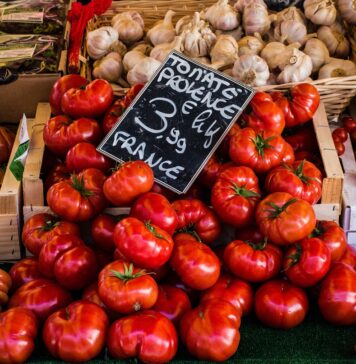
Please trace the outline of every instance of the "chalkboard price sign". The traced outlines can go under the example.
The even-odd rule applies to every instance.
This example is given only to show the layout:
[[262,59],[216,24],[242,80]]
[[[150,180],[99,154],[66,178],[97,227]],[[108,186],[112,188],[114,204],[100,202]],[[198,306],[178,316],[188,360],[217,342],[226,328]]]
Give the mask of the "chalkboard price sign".
[[185,193],[194,181],[203,167],[254,94],[252,89],[225,75],[187,58],[178,52],[172,51],[150,82],[143,88],[133,104],[126,111],[119,122],[113,128],[98,147],[100,152],[119,162],[124,162],[130,160],[142,160],[148,163],[152,168],[157,182],[178,193]]

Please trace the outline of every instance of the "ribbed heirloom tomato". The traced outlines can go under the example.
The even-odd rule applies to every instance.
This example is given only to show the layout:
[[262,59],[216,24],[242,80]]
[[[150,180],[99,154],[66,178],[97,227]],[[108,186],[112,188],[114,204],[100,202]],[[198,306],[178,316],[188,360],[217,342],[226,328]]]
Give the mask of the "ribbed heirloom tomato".
[[2,311],[2,307],[3,307],[7,304],[8,300],[8,296],[10,289],[12,285],[12,281],[10,275],[5,271],[1,269],[0,270],[0,312]]
[[21,260],[14,264],[10,269],[9,274],[12,280],[12,290],[15,291],[24,284],[31,281],[36,279],[43,278],[43,276],[39,268],[39,263],[37,259],[33,257],[29,257]]
[[115,217],[107,214],[99,214],[92,222],[90,228],[91,235],[93,242],[98,248],[102,249],[107,252],[112,253],[115,249],[114,234],[114,230],[116,225],[118,221]]

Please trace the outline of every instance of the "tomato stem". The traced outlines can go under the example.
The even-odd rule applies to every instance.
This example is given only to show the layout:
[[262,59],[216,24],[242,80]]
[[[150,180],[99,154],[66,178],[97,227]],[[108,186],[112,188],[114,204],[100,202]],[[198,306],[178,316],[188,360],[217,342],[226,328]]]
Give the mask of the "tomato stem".
[[239,186],[235,183],[231,183],[231,187],[230,188],[234,191],[236,195],[239,195],[246,198],[255,197],[260,197],[260,194],[250,190],[247,190],[245,187]]
[[93,192],[86,189],[85,187],[84,176],[80,176],[82,177],[79,180],[78,175],[72,174],[72,176],[71,176],[73,188],[77,190],[83,197],[87,198],[93,195],[94,194]]
[[272,136],[266,139],[263,138],[263,134],[257,134],[255,139],[252,139],[259,154],[263,159],[264,157],[264,153],[265,149],[270,148],[274,148],[268,143],[276,137],[274,136]]
[[267,238],[266,236],[263,241],[259,243],[254,243],[251,241],[246,241],[247,244],[255,250],[264,250],[266,248],[268,239]]
[[202,241],[198,234],[195,230],[195,226],[194,224],[190,224],[187,226],[182,228],[175,231],[175,235],[181,233],[186,233],[194,237],[197,241],[202,242]]
[[296,251],[295,253],[288,256],[286,258],[291,260],[287,266],[284,271],[288,270],[290,268],[299,262],[300,259],[302,254],[302,249],[300,244],[296,244],[295,247],[296,247]]
[[128,282],[128,281],[145,275],[149,275],[156,274],[153,272],[147,272],[143,269],[135,273],[133,273],[133,265],[131,262],[128,267],[128,265],[124,263],[123,265],[124,267],[124,273],[119,272],[111,269],[110,272],[111,272],[113,277],[115,277],[124,281],[124,283]]
[[272,219],[276,218],[283,212],[291,205],[297,201],[297,199],[295,198],[291,198],[293,199],[288,200],[285,204],[280,207],[273,202],[267,202],[267,203],[271,208],[272,206],[272,210],[268,210],[270,213],[270,218]]
[[158,233],[157,229],[153,226],[153,224],[152,226],[150,221],[147,221],[144,223],[146,228],[157,238],[162,239],[167,241],[165,237],[162,234]]
[[322,226],[322,222],[320,221],[318,221],[315,228],[314,229],[310,235],[311,238],[318,237],[324,234],[325,232],[325,231]]
[[45,231],[49,231],[53,229],[54,228],[59,225],[59,220],[57,218],[53,217],[52,219],[46,219],[45,223],[42,227],[42,230]]

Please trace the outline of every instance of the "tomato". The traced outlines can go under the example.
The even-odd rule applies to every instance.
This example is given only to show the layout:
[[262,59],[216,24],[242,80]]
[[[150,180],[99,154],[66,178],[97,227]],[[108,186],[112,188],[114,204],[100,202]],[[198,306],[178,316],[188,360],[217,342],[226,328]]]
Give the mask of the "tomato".
[[210,300],[200,304],[199,306],[185,313],[180,322],[180,333],[182,341],[192,355],[200,360],[213,361],[218,361],[222,362],[230,358],[237,350],[240,339],[239,326],[240,328],[240,315],[233,305],[228,302],[220,300]]
[[134,100],[139,93],[143,88],[146,85],[142,83],[138,84],[137,84],[128,89],[128,90],[124,98],[124,100],[126,107],[130,105]]
[[258,204],[256,211],[256,221],[257,225],[261,231],[268,239],[272,243],[279,245],[286,245],[295,243],[307,237],[313,230],[316,224],[316,220],[315,213],[311,205],[307,202],[298,198],[294,197],[288,193],[282,192],[276,192],[269,195]]
[[323,170],[324,168],[323,163],[321,159],[320,155],[307,151],[299,150],[301,151],[296,152],[295,155],[295,160],[304,160],[304,159],[312,163],[324,174]]
[[355,267],[356,265],[356,249],[350,245],[347,245],[344,253],[341,258],[336,262],[339,263],[343,263],[347,265],[352,265],[350,266]]
[[318,151],[318,145],[314,129],[312,124],[308,124],[294,132],[293,134],[285,135],[285,141],[290,144],[295,152],[302,151],[300,150],[311,152],[313,153]]
[[86,85],[89,82],[85,78],[79,75],[75,74],[66,75],[61,77],[57,80],[53,86],[51,91],[49,100],[52,114],[55,115],[64,114],[61,106],[61,102],[63,94],[67,91],[72,88],[79,88]]
[[88,84],[86,87],[72,88],[65,92],[62,97],[61,106],[64,113],[74,118],[82,117],[95,118],[101,116],[113,102],[113,91],[111,86],[107,81],[100,79],[96,79]]
[[172,206],[166,198],[162,195],[155,193],[151,192],[147,192],[147,193],[140,195],[131,207],[130,216],[138,219],[144,222],[148,221],[153,224],[164,230],[172,236],[178,225],[178,218],[176,213]]
[[167,188],[166,188],[155,182],[154,183],[150,191],[151,192],[158,193],[162,195],[168,199],[170,201],[172,201],[177,195],[172,191]]
[[324,318],[329,322],[335,325],[356,325],[356,274],[355,265],[353,266],[341,263],[337,263],[331,270],[322,284],[318,302],[319,308]]
[[146,310],[122,318],[114,322],[109,329],[107,341],[107,346],[112,357],[116,359],[122,359],[137,358],[140,362],[149,364],[154,363],[166,363],[173,359],[177,352],[178,346],[178,336],[174,326],[168,318],[158,312],[151,310]]
[[12,285],[12,280],[10,275],[5,271],[1,269],[0,270],[0,312],[1,312],[3,307],[7,304],[8,300],[8,296],[10,289]]
[[331,254],[331,262],[334,262],[340,259],[343,255],[346,249],[347,245],[346,235],[344,231],[336,222],[330,221],[317,221],[316,226],[311,235],[311,237],[316,237],[322,240],[329,249]]
[[9,160],[15,138],[15,134],[5,127],[0,127],[0,164],[5,163]]
[[46,193],[50,187],[54,184],[60,181],[70,178],[70,172],[67,167],[65,163],[62,163],[55,165],[51,170],[46,177],[44,184],[45,189]]
[[109,253],[104,250],[101,249],[94,246],[91,246],[91,248],[95,255],[97,263],[98,271],[100,271],[107,265],[115,260],[112,253]]
[[341,127],[334,129],[332,133],[332,138],[334,142],[339,142],[343,143],[347,141],[348,137],[348,133],[346,129]]
[[123,164],[105,181],[103,189],[106,197],[114,206],[129,206],[140,194],[151,191],[154,181],[154,177],[152,169],[148,165],[148,164],[142,161],[131,161]]
[[43,245],[57,235],[61,235],[72,234],[80,236],[80,230],[79,226],[74,223],[66,221],[60,220],[56,217],[50,214],[44,213],[40,213],[31,217],[25,222],[22,233],[22,241],[25,246],[30,252],[36,256],[38,256]]
[[58,182],[52,186],[47,193],[47,201],[49,206],[54,213],[63,218],[73,221],[85,221],[92,218],[103,210],[106,206],[107,202],[103,193],[103,185],[106,177],[102,171],[93,168],[89,168],[77,174],[73,174],[70,179]]
[[304,290],[284,280],[271,280],[259,287],[255,296],[255,312],[258,319],[264,324],[269,327],[281,329],[290,329],[300,324],[304,319],[309,307],[308,299]]
[[356,130],[356,120],[355,120],[350,116],[345,116],[347,117],[343,117],[341,123],[342,121],[343,126],[346,130],[349,133],[354,132],[352,131]]
[[258,244],[259,243],[265,240],[265,237],[258,228],[257,226],[253,225],[251,226],[245,227],[241,229],[236,230],[235,235],[235,239],[254,243]]
[[132,262],[140,267],[150,269],[156,269],[165,264],[170,257],[173,249],[173,241],[170,235],[159,227],[148,222],[143,222],[131,216],[120,221],[116,226],[114,232],[114,241],[116,246],[125,257]]
[[39,263],[37,259],[33,257],[29,257],[21,260],[15,263],[11,268],[9,272],[12,282],[12,290],[15,291],[24,284],[31,281],[36,279],[43,278],[43,276],[39,268]]
[[90,227],[91,231],[91,235],[93,242],[97,247],[106,251],[110,253],[114,252],[115,248],[114,235],[114,231],[117,221],[116,217],[106,214],[100,214],[93,220]]
[[258,183],[258,179],[254,172],[248,167],[230,167],[220,174],[212,189],[211,196],[211,202],[214,209],[223,222],[227,223],[235,227],[240,227],[248,225],[253,221],[254,217],[255,206],[260,198],[260,191]]
[[240,131],[240,126],[236,123],[234,123],[232,127],[231,127],[221,143],[218,148],[217,151],[218,156],[225,160],[229,159],[229,147],[231,138],[236,134],[239,129]]
[[282,260],[283,256],[281,250],[277,247],[271,244],[267,244],[266,240],[261,242],[258,244],[239,240],[235,240],[227,245],[224,252],[224,261],[228,269],[236,276],[251,282],[260,282],[265,281],[277,275],[279,272],[282,265]]
[[42,337],[45,345],[53,357],[68,362],[83,362],[94,358],[101,352],[105,345],[106,335],[109,325],[108,317],[103,309],[97,305],[93,303],[85,301],[77,301],[64,308],[59,310],[51,315],[46,321],[43,328]]
[[222,165],[221,161],[218,158],[216,154],[213,154],[208,161],[204,166],[198,177],[198,181],[202,186],[207,188],[211,188],[215,182],[219,173],[220,169]]
[[240,316],[244,316],[248,314],[252,311],[253,306],[254,294],[252,286],[248,283],[235,277],[230,274],[226,273],[221,275],[216,283],[210,288],[202,293],[200,301],[202,303],[206,301],[217,299],[223,300],[228,302],[234,306],[236,310],[240,313]]
[[109,264],[99,273],[98,286],[99,295],[101,299],[107,307],[116,312],[127,314],[143,309],[151,308],[156,302],[158,295],[158,287],[156,282],[149,273],[142,269],[136,267],[131,263],[118,260]]
[[35,347],[35,343],[34,342],[36,338],[38,330],[38,323],[35,315],[28,309],[16,307],[8,310],[0,314],[0,363],[9,364],[26,362],[32,353]]
[[197,199],[192,199],[190,200],[187,199],[174,201],[172,205],[178,216],[178,227],[177,225],[178,232],[190,232],[197,235],[201,241],[207,244],[211,244],[219,237],[221,230],[221,225],[215,213],[201,201]]
[[286,164],[284,163],[290,164],[294,163],[296,159],[294,151],[292,147],[289,143],[285,142],[285,147],[283,155],[281,160],[281,164],[282,163]]
[[14,293],[9,302],[9,308],[18,307],[28,308],[35,313],[40,322],[42,322],[50,315],[57,310],[66,306],[70,303],[72,299],[69,293],[54,282],[44,279],[36,279],[23,285]]
[[320,96],[318,91],[312,84],[306,83],[300,83],[290,88],[288,96],[286,96],[279,92],[273,92],[271,95],[276,104],[284,111],[286,126],[291,127],[305,123],[313,117],[320,103]]
[[119,120],[121,115],[124,113],[126,106],[123,98],[120,98],[113,103],[106,112],[103,119],[103,128],[104,134],[107,134]]
[[197,241],[186,239],[181,240],[175,240],[173,252],[170,261],[170,265],[176,272],[184,283],[193,289],[202,290],[208,289],[216,283],[220,274],[220,264],[219,260],[213,251],[206,245]]
[[235,164],[250,167],[256,173],[265,173],[274,167],[278,166],[281,162],[285,148],[285,142],[282,137],[268,130],[257,132],[250,128],[244,128],[235,134],[230,143],[230,157]]
[[344,154],[345,150],[345,145],[341,142],[334,142],[335,148],[338,156],[340,156]]
[[86,142],[96,144],[102,139],[102,132],[98,123],[96,120],[82,117],[72,121],[67,115],[59,115],[48,120],[43,129],[43,139],[48,149],[59,156],[64,157],[69,150],[79,142]]

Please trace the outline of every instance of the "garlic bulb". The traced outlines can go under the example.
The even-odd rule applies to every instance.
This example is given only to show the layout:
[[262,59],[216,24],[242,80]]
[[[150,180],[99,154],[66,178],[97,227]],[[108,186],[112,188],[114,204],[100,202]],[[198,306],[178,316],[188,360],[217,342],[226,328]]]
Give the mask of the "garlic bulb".
[[97,78],[103,79],[109,82],[117,82],[121,76],[123,69],[122,58],[118,53],[112,52],[103,58],[94,62],[93,75],[96,79]]
[[125,44],[119,40],[117,40],[111,45],[110,50],[117,53],[122,57],[127,53],[127,48]]
[[211,64],[210,58],[208,57],[197,57],[195,58],[191,58],[194,60],[205,65],[206,65],[210,66]]
[[270,25],[270,21],[268,13],[266,7],[262,5],[257,3],[251,2],[245,8],[243,12],[243,26],[245,30],[246,35],[252,35],[257,32],[263,35],[269,31]]
[[134,11],[128,11],[115,15],[112,19],[112,26],[116,29],[119,34],[119,39],[125,43],[133,43],[139,40],[143,37],[144,26],[144,22],[141,16],[138,12]]
[[233,76],[232,72],[233,68],[229,68],[225,70],[224,69],[223,73],[231,77],[233,77]]
[[336,77],[343,77],[356,75],[356,66],[352,61],[339,59],[332,59],[330,63],[327,64],[320,68],[318,78],[320,79]]
[[344,28],[341,24],[336,22],[331,26],[322,26],[318,29],[317,34],[318,38],[323,41],[328,49],[331,56],[335,56],[339,58],[346,58],[349,53],[350,47],[348,39],[344,36],[345,32]]
[[329,61],[329,53],[328,49],[322,41],[316,38],[311,38],[306,42],[304,50],[303,49],[304,53],[310,56],[312,61],[313,67],[312,71],[315,72],[319,70],[321,66],[322,66]]
[[261,53],[261,57],[266,61],[271,71],[278,68],[280,64],[285,64],[289,59],[291,57],[293,48],[298,47],[300,44],[293,44],[286,46],[279,42],[271,42],[266,45],[263,49]]
[[253,36],[246,36],[239,40],[238,44],[239,48],[239,56],[240,56],[248,54],[254,55],[253,54],[257,55],[261,52],[265,45],[259,33],[257,33]]
[[149,45],[144,43],[138,45],[131,50],[127,52],[123,58],[123,62],[124,68],[127,71],[131,70],[134,66],[149,55],[152,49],[153,48]]
[[244,32],[242,26],[239,26],[239,27],[233,30],[229,31],[216,30],[215,32],[216,36],[223,35],[227,35],[231,36],[236,40],[240,40]]
[[284,9],[276,14],[274,21],[273,21],[275,25],[282,22],[282,21],[289,20],[295,20],[300,22],[306,24],[306,19],[302,11],[294,6],[292,6]]
[[175,29],[172,23],[172,17],[174,16],[175,12],[171,10],[168,10],[163,20],[162,20],[157,23],[148,31],[147,36],[151,43],[155,46],[164,43],[168,43],[172,42],[176,34]]
[[239,58],[235,63],[232,72],[233,77],[248,85],[255,86],[261,86],[266,85],[268,79],[270,75],[269,69],[267,63],[260,57],[256,55],[244,55]]
[[280,64],[279,66],[282,71],[277,78],[277,82],[281,84],[285,83],[298,82],[303,81],[311,75],[313,66],[312,62],[311,57],[305,54],[296,48],[292,48],[292,54],[289,58],[284,64]]
[[112,44],[118,40],[119,35],[117,31],[113,28],[108,26],[106,26],[87,33],[87,37],[86,44],[88,55],[93,59],[97,59],[101,58],[110,52]]
[[217,2],[208,8],[205,12],[204,17],[215,29],[224,30],[232,30],[238,27],[240,21],[240,17],[238,12],[230,5],[228,0],[218,0]]
[[307,38],[307,29],[304,23],[302,23],[296,20],[284,20],[277,25],[274,30],[274,36],[276,40],[283,43],[285,42],[289,44],[297,42],[302,45],[306,42]]
[[180,52],[182,51],[182,43],[183,39],[182,36],[176,36],[172,42],[168,43],[160,44],[154,47],[149,56],[161,62],[163,62],[168,55],[172,50],[176,50]]
[[238,58],[238,45],[236,41],[232,36],[225,35],[218,36],[215,44],[210,53],[211,61],[215,66],[217,68],[223,67],[234,64],[234,63]]
[[176,34],[179,35],[183,33],[186,30],[190,28],[191,28],[192,16],[188,15],[186,15],[179,19],[176,24],[175,29]]
[[267,6],[263,0],[239,0],[234,4],[234,8],[241,13],[243,13],[244,9],[250,4],[252,3],[261,5],[267,8]]
[[304,12],[307,19],[309,19],[313,23],[319,25],[330,25],[334,23],[336,19],[337,12],[333,1],[329,0],[305,0],[303,5],[304,7]]
[[127,80],[130,84],[131,86],[140,83],[144,83],[148,82],[160,66],[161,64],[162,63],[150,57],[145,57],[132,68],[127,74]]
[[356,25],[356,4],[355,0],[338,0],[336,3],[338,9],[341,16],[345,21],[351,25]]

